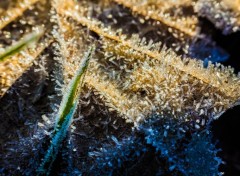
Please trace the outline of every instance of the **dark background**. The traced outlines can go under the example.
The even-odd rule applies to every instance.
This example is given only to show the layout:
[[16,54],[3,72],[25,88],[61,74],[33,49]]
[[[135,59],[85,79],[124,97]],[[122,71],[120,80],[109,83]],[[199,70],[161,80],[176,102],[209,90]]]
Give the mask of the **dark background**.
[[[239,105],[225,112],[219,119],[215,121],[211,124],[214,137],[214,139],[217,143],[217,146],[221,148],[222,150],[219,155],[220,155],[222,159],[227,163],[223,164],[220,168],[220,172],[221,171],[225,172],[225,175],[230,176],[240,176],[240,105]],[[231,66],[235,69],[235,73],[240,72],[240,31],[229,35],[223,35],[221,31],[215,28],[213,24],[207,20],[202,18],[201,21],[203,25],[202,32],[210,31],[212,35],[213,40],[216,41],[216,44],[228,52],[229,56],[230,56],[228,60],[221,63],[227,66]]]

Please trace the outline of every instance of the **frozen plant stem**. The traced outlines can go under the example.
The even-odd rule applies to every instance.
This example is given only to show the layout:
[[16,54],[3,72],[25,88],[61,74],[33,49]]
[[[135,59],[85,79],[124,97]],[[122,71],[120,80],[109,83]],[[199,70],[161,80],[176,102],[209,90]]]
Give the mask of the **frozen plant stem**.
[[86,54],[78,70],[73,78],[67,87],[66,93],[63,96],[63,97],[58,113],[56,120],[56,125],[53,134],[52,140],[48,149],[37,171],[39,176],[40,175],[49,175],[53,163],[57,156],[58,152],[58,150],[61,144],[65,137],[72,120],[78,104],[79,96],[81,89],[84,77],[84,73],[86,72],[89,62],[90,58],[91,58],[94,51],[95,50],[93,46],[92,46]]

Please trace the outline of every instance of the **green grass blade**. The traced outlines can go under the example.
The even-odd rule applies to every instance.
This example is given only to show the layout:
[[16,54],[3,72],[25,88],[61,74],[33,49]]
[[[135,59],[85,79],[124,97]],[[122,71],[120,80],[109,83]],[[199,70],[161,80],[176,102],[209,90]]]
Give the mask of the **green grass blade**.
[[64,121],[67,114],[69,114],[70,111],[73,105],[76,101],[80,92],[81,86],[79,88],[80,83],[82,83],[83,79],[82,79],[85,72],[88,66],[89,62],[90,59],[94,50],[96,50],[92,46],[86,54],[80,66],[75,75],[69,84],[66,91],[68,92],[63,96],[63,98],[60,107],[57,119],[55,130],[57,130],[61,125]]
[[38,175],[49,175],[51,170],[52,165],[57,156],[58,152],[58,150],[67,133],[69,127],[74,116],[74,114],[77,108],[79,97],[79,95],[81,91],[82,83],[83,85],[84,73],[86,72],[89,62],[90,59],[95,48],[93,47],[92,46],[86,54],[80,66],[75,75],[72,79],[67,88],[66,94],[64,94],[59,110],[56,121],[56,124],[52,138],[51,143],[38,169],[37,168]]
[[59,148],[60,148],[61,144],[64,139],[66,135],[72,119],[74,115],[77,108],[77,103],[75,103],[71,109],[69,113],[66,117],[66,119],[62,125],[59,129],[54,135],[51,141],[51,144],[48,149],[44,157],[40,166],[37,170],[38,175],[49,175],[51,170],[51,168],[57,156]]
[[28,46],[33,42],[37,41],[43,34],[43,30],[41,28],[37,31],[35,31],[23,37],[23,39],[17,42],[11,46],[7,48],[1,53],[0,54],[0,62],[4,61],[5,60],[9,57],[19,52],[23,49]]

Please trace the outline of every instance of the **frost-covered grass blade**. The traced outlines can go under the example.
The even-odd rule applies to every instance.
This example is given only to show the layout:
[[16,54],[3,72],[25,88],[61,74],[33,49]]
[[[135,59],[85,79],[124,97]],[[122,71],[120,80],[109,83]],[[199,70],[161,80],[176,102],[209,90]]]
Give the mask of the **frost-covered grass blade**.
[[88,52],[85,56],[84,61],[83,59],[82,64],[77,72],[75,76],[69,84],[66,91],[67,92],[64,96],[60,106],[59,112],[57,117],[56,128],[55,126],[55,131],[58,131],[59,128],[61,128],[61,126],[65,120],[65,117],[68,115],[72,108],[75,103],[77,102],[80,91],[81,85],[83,81],[84,75],[85,71],[86,72],[89,62],[90,59],[94,50],[94,47],[91,47]]
[[84,77],[84,73],[86,72],[89,62],[90,59],[94,50],[94,47],[91,47],[87,53],[75,75],[67,87],[66,93],[63,96],[63,97],[57,117],[56,124],[53,134],[52,140],[50,145],[37,171],[39,176],[40,175],[47,175],[50,173],[51,167],[58,154],[58,150],[61,144],[65,137],[72,120],[78,104],[79,95],[81,91],[80,91],[82,86]]
[[43,34],[44,29],[39,28],[39,30],[37,31],[35,31],[23,37],[23,39],[17,42],[11,46],[7,48],[1,53],[0,54],[0,62],[4,61],[5,60],[11,56],[19,52],[23,49],[28,46],[33,42],[37,41]]

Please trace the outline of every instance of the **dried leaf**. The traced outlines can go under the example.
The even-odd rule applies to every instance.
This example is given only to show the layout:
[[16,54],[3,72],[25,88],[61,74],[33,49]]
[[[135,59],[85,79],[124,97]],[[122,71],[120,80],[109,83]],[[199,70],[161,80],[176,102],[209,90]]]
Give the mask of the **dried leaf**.
[[24,11],[25,11],[32,5],[39,1],[40,0],[19,0],[15,7],[13,7],[9,9],[6,10],[5,13],[1,14],[0,21],[0,29],[4,28],[7,25],[11,22],[13,21],[24,13]]
[[142,15],[147,19],[150,18],[165,24],[171,28],[174,28],[179,30],[186,34],[190,35],[191,36],[196,36],[197,32],[198,19],[197,18],[194,14],[193,9],[192,11],[194,1],[190,0],[172,0],[168,1],[162,0],[146,0],[148,1],[140,0],[125,1],[123,0],[112,0],[132,10],[133,12],[134,13]]
[[[121,65],[125,73],[129,65],[137,64],[137,68],[133,71],[129,70],[129,74],[122,79],[111,79],[109,69],[104,69],[103,74],[98,73],[89,77],[88,80],[93,80],[91,86],[95,87],[109,102],[111,107],[116,109],[121,114],[125,114],[129,121],[135,122],[141,120],[146,116],[153,111],[164,113],[171,114],[177,117],[192,118],[192,113],[199,115],[203,114],[209,117],[216,117],[228,108],[234,105],[240,99],[240,92],[238,88],[240,83],[239,77],[233,73],[233,69],[224,67],[220,64],[214,65],[209,63],[208,68],[203,68],[203,62],[192,59],[181,59],[170,49],[163,49],[159,51],[158,44],[143,45],[140,39],[136,36],[128,38],[119,32],[106,27],[100,22],[85,16],[79,12],[82,9],[76,5],[75,8],[65,4],[68,9],[60,8],[57,9],[60,14],[72,18],[100,36],[102,45],[105,51],[105,56],[118,56],[125,59],[127,65]],[[95,68],[102,67],[109,68],[109,61],[104,64],[97,63]],[[222,108],[222,112],[218,112],[214,111],[214,107],[218,109]],[[196,108],[200,102],[204,102],[201,108]],[[116,70],[118,75],[124,74],[119,67],[120,71]],[[142,89],[147,95],[142,97],[141,93]],[[109,90],[107,85],[114,85],[110,88],[115,91]],[[126,85],[130,84],[123,89],[122,85]],[[110,80],[105,84],[103,81]],[[98,72],[95,70],[90,73]]]

